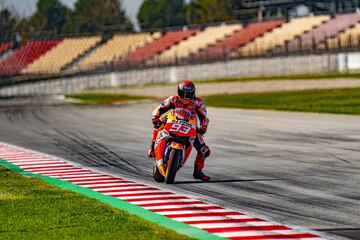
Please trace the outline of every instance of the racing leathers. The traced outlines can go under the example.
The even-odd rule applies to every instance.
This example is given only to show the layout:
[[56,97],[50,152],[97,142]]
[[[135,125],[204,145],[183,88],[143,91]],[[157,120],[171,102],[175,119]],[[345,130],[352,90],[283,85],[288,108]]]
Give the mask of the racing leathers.
[[[203,180],[208,181],[210,178],[202,173],[202,169],[204,168],[205,157],[206,159],[210,154],[210,149],[205,143],[202,136],[206,133],[209,121],[207,117],[207,112],[206,107],[204,103],[199,97],[195,96],[189,104],[185,104],[181,101],[179,96],[171,96],[165,100],[153,111],[152,120],[154,125],[154,129],[152,137],[152,142],[154,144],[158,135],[158,129],[161,124],[161,116],[167,112],[172,109],[182,108],[187,110],[194,114],[195,113],[199,120],[199,126],[197,135],[193,143],[194,148],[198,151],[195,161],[194,172],[194,178]],[[162,161],[160,154],[155,154],[156,161]]]

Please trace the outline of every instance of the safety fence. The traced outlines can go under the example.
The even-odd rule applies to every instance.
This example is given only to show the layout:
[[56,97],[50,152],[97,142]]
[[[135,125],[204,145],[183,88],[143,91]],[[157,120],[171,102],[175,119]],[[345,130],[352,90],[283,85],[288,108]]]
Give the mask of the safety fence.
[[29,82],[24,81],[16,82],[12,85],[4,86],[0,89],[0,96],[4,97],[9,96],[39,95],[56,94],[63,94],[79,92],[92,89],[98,89],[118,87],[129,85],[139,85],[155,83],[163,83],[176,82],[187,78],[201,80],[219,78],[261,76],[288,75],[294,74],[313,73],[336,71],[342,71],[360,67],[360,53],[352,53],[348,54],[328,54],[289,56],[285,57],[260,58],[237,60],[233,60],[199,64],[192,64],[157,68],[157,67],[133,70],[121,71],[113,71],[79,76],[65,77]]

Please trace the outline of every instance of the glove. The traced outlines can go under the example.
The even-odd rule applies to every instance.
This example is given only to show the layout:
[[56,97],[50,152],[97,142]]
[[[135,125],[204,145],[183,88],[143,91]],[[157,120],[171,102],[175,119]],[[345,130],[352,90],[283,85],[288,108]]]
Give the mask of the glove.
[[152,117],[152,122],[154,126],[154,128],[159,129],[162,124],[161,120],[157,117]]
[[204,135],[206,133],[207,129],[207,128],[202,126],[202,127],[199,128],[198,131],[199,134]]
[[204,119],[199,129],[198,128],[198,132],[202,135],[203,135],[205,134],[207,130],[207,126],[209,121],[208,119]]

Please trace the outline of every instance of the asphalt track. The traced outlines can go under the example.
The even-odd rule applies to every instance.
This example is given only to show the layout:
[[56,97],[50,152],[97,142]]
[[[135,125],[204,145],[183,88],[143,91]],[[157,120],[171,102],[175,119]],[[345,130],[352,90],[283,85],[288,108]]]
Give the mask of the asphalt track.
[[[192,158],[178,174],[176,184],[172,186],[158,185],[163,188],[192,196],[230,208],[243,210],[279,222],[323,231],[356,239],[360,238],[360,117],[318,114],[290,113],[267,111],[236,110],[209,108],[210,127],[205,139],[212,150],[212,156],[207,160],[206,171],[214,179],[207,184],[192,180]],[[151,131],[150,117],[154,104],[111,107],[42,106],[10,107],[2,107],[0,111],[0,141],[9,143],[58,156],[96,168],[109,173],[152,184],[151,170],[152,162],[146,157]]]

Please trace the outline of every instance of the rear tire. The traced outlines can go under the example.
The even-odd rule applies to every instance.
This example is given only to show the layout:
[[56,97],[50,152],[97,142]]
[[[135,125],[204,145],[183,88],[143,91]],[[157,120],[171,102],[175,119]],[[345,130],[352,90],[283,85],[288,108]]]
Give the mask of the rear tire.
[[182,150],[171,149],[170,151],[168,163],[167,173],[165,178],[165,182],[168,184],[173,184],[175,179],[176,174],[179,166],[179,164],[181,161],[180,157],[181,159]]
[[160,183],[163,183],[165,181],[165,177],[160,173],[156,165],[155,167],[154,165],[153,170],[153,176],[154,180]]

